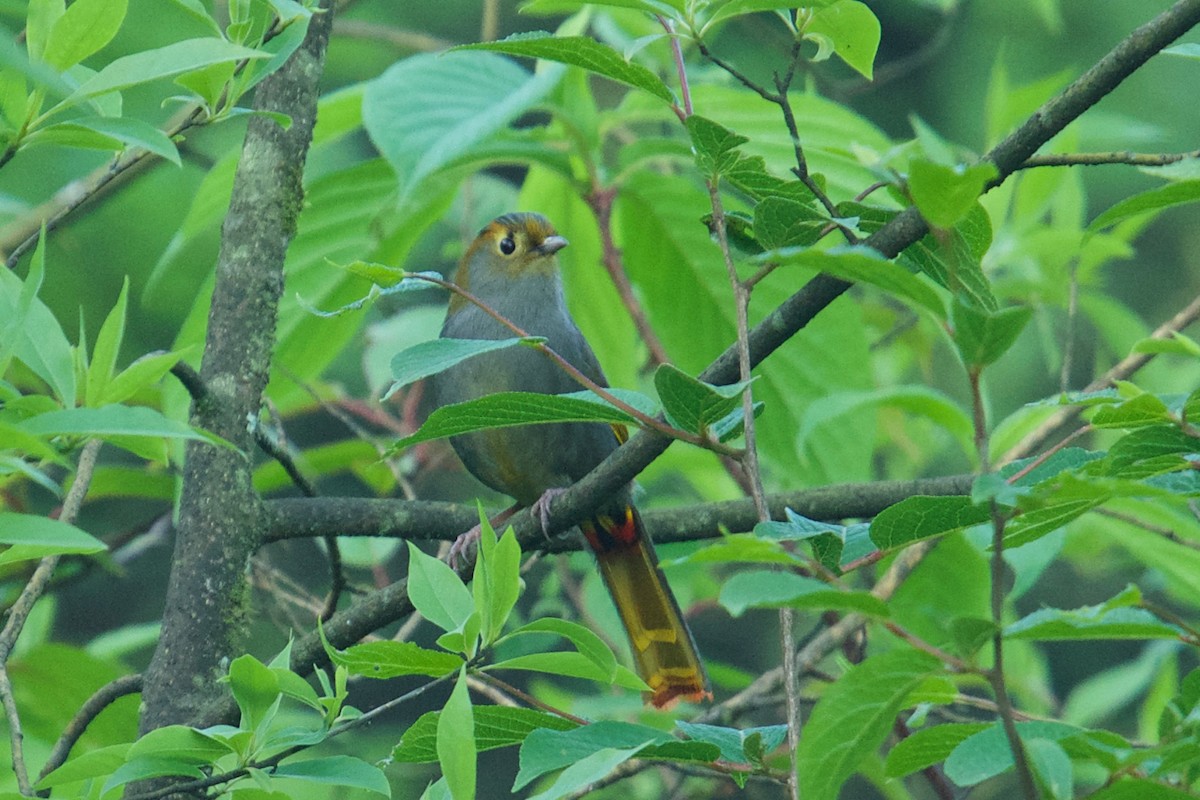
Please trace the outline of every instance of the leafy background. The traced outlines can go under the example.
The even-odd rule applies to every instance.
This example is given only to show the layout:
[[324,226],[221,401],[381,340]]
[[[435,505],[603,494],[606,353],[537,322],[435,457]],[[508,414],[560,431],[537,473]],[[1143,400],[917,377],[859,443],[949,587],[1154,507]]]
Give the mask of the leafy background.
[[[680,156],[681,131],[665,104],[573,69],[529,66],[472,50],[434,59],[424,53],[481,39],[481,6],[475,2],[405,3],[359,0],[338,11],[298,236],[291,247],[270,400],[325,493],[473,499],[478,488],[459,479],[443,445],[423,446],[399,461],[400,481],[313,398],[367,398],[385,388],[391,354],[435,332],[441,313],[433,296],[392,295],[362,313],[323,318],[303,308],[333,309],[362,297],[369,283],[329,265],[356,259],[446,271],[481,224],[511,207],[540,210],[573,242],[562,257],[573,312],[590,337],[614,385],[646,389],[645,352],[597,262],[602,248],[595,221],[563,175],[568,148],[592,152],[600,175],[622,179],[613,226],[631,277],[675,363],[693,374],[733,339],[725,279],[701,219],[709,205]],[[835,199],[844,200],[877,177],[841,147],[848,138],[882,156],[926,129],[968,151],[981,152],[1166,2],[870,2],[883,27],[874,87],[836,59],[804,72],[797,107],[813,171],[825,175]],[[1076,270],[1081,286],[1070,388],[1079,387],[1198,293],[1199,211],[1190,204],[1085,236],[1083,226],[1123,197],[1161,184],[1157,176],[1111,167],[1028,170],[985,197],[995,237],[984,263],[998,298],[1036,302],[1037,312],[1017,343],[986,374],[989,412],[1001,424],[992,449],[1002,453],[1028,425],[1024,404],[1059,391],[1069,272]],[[760,432],[769,489],[959,473],[972,469],[967,383],[947,338],[902,305],[864,288],[841,299],[774,357],[755,389],[766,405]],[[178,165],[159,161],[95,199],[48,238],[43,299],[66,330],[94,342],[128,280],[129,318],[118,364],[153,350],[181,350],[201,342],[204,305],[244,117],[189,132]],[[149,659],[168,569],[169,547],[151,542],[146,553],[67,569],[53,602],[40,607],[14,678],[28,698],[56,696],[27,722],[33,742],[50,740],[90,688]],[[1183,614],[1195,613],[1196,559],[1114,518],[1088,514],[1019,555],[1014,615],[1104,602],[1131,581]],[[1009,668],[1019,703],[1146,738],[1156,722],[1145,696],[1163,696],[1196,658],[1175,645],[1107,641],[1012,645]],[[1179,98],[1195,78],[1196,60],[1166,54],[1156,58],[1057,139],[1056,150],[1185,151],[1194,147],[1200,107]],[[970,537],[954,537],[937,548],[891,601],[892,614],[930,642],[948,639],[943,609],[986,618],[987,559]],[[0,241],[6,251],[28,234],[34,209],[112,158],[110,154],[46,144],[20,151],[0,172]],[[80,525],[116,542],[142,531],[166,509],[175,487],[168,467],[135,473],[133,457],[108,454]],[[694,74],[697,111],[751,138],[743,150],[785,174],[793,154],[776,111],[706,65]],[[736,623],[709,603],[695,617],[696,636],[729,685],[776,663],[775,613],[758,609]],[[712,457],[677,446],[642,476],[646,508],[735,496],[736,490]],[[134,0],[115,39],[87,62],[96,64],[205,32],[181,4]],[[727,24],[708,44],[757,80],[767,80],[789,42],[779,22],[762,13]],[[363,583],[401,575],[404,556],[388,541],[355,540],[345,554]],[[321,562],[316,546],[287,542],[264,555],[262,594]],[[1138,383],[1165,394],[1191,392],[1200,382],[1197,360],[1168,355],[1138,374]],[[124,114],[157,125],[168,121],[179,86],[159,81],[124,92]],[[532,589],[520,611],[531,616],[564,610],[557,568],[543,563],[525,577]],[[656,29],[632,11],[598,12],[593,29],[620,49]],[[438,163],[426,125],[449,106],[478,123]],[[255,631],[265,660],[283,646],[295,608],[275,598]],[[720,574],[687,563],[669,572],[683,603],[716,596]],[[496,34],[554,28],[563,18],[517,14],[516,3],[500,2]],[[770,309],[812,274],[796,268],[755,291],[755,310]],[[126,698],[88,735],[105,742],[130,729],[137,703]],[[506,754],[483,754],[479,774],[507,792],[516,767]],[[583,581],[585,606],[611,631],[614,617],[595,579]],[[520,88],[557,108],[556,122],[515,100],[510,111],[494,100]],[[638,50],[637,62],[668,76],[670,52],[660,39]],[[187,397],[170,383],[137,398],[179,412]],[[432,772],[391,770],[397,796],[417,792]],[[277,466],[263,462],[255,478],[263,491],[291,493]],[[396,735],[376,725],[353,750],[387,752]],[[1175,510],[1117,501],[1165,526],[1182,524]],[[0,22],[13,32],[24,27],[25,3],[0,3]],[[416,396],[390,407],[406,433],[421,413]],[[395,691],[368,684],[354,700],[363,708]],[[42,512],[56,501],[31,487],[21,501]],[[632,119],[645,149],[618,145]],[[418,704],[393,722],[400,729],[426,708]],[[490,136],[516,118],[521,132]],[[575,555],[570,566],[586,573],[588,557]]]

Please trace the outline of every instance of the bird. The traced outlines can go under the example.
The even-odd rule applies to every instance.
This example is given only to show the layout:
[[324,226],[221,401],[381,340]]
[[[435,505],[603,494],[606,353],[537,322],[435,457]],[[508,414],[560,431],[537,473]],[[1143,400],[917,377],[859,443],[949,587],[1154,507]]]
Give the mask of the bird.
[[[645,698],[656,708],[667,708],[680,699],[698,701],[712,698],[707,675],[691,632],[659,566],[657,556],[627,486],[580,524],[627,634],[638,673],[650,689]],[[607,387],[605,376],[592,349],[567,310],[557,253],[569,244],[544,215],[531,212],[509,212],[485,225],[465,252],[455,274],[455,284],[531,336],[544,337],[546,344],[596,384]],[[523,507],[545,508],[541,501],[584,477],[628,437],[624,427],[598,423],[550,423],[476,431],[451,437],[450,442],[466,469],[485,485],[516,500],[513,510]],[[433,403],[439,407],[463,402],[499,392],[516,391],[554,395],[578,391],[581,387],[545,354],[529,347],[512,347],[468,358],[430,378]],[[463,294],[452,295],[440,337],[454,339],[501,339],[513,337],[513,332]]]

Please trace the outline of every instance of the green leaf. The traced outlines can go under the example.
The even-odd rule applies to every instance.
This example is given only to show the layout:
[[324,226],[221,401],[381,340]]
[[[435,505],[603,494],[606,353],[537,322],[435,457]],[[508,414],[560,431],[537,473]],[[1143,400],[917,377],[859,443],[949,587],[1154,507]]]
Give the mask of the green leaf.
[[[0,329],[0,378],[7,374],[15,346],[26,338],[25,323],[43,282],[45,273],[44,242],[45,232],[43,227],[39,234],[38,244],[31,262],[27,277],[23,283],[18,279],[15,284],[0,282],[0,308],[6,307],[8,320]],[[19,287],[19,291],[12,294],[8,293]]]
[[611,721],[599,721],[592,724],[564,731],[541,729],[531,732],[522,745],[520,753],[520,768],[511,790],[515,792],[546,773],[580,762],[599,753],[617,750],[629,752],[628,758],[652,744],[665,744],[675,741],[669,734],[647,726]]
[[55,144],[65,146],[114,151],[120,151],[129,146],[140,147],[179,166],[181,162],[177,147],[163,131],[140,120],[126,117],[113,117],[91,116],[78,118],[37,129],[26,138],[25,143],[28,147],[37,144]]
[[117,360],[124,335],[129,281],[127,275],[118,299],[106,318],[97,336],[88,368],[84,400],[86,405],[95,407],[100,405],[99,399],[107,383],[115,374]]
[[156,49],[138,52],[114,60],[78,87],[68,100],[69,104],[172,76],[212,64],[270,57],[269,53],[236,45],[219,38],[209,37],[180,41]]
[[[973,786],[1013,768],[1013,755],[1002,726],[997,722],[972,735],[959,744],[947,758],[944,767],[947,776],[961,787]],[[1080,728],[1062,723],[1049,721],[1045,722],[1016,722],[1017,732],[1023,742],[1027,743],[1036,739],[1059,741],[1080,732]]]
[[[948,231],[931,232],[902,252],[898,261],[916,271],[920,271],[955,295],[961,294],[980,307],[993,310],[999,307],[987,278],[983,273],[981,261],[992,243],[992,230],[990,218],[986,210],[977,202],[960,222]],[[852,202],[838,204],[838,212],[844,217],[858,217],[858,226],[864,233],[873,234],[896,216],[897,212]]]
[[814,244],[818,241],[824,228],[830,224],[830,219],[808,203],[787,197],[769,196],[760,201],[754,208],[753,230],[758,243],[763,249],[770,250],[798,246],[806,246]]
[[479,553],[475,563],[472,589],[476,610],[480,616],[484,647],[490,647],[499,636],[510,615],[521,592],[520,564],[521,550],[511,526],[497,542],[485,514],[481,514],[481,533]]
[[[576,728],[578,724],[557,715],[532,709],[504,706],[484,705],[473,708],[476,747],[479,752],[522,743],[532,731],[542,728],[561,731]],[[438,721],[441,715],[441,711],[431,711],[422,715],[406,730],[392,754],[393,761],[404,763],[435,763],[438,759],[436,746]]]
[[645,91],[669,103],[675,101],[672,93],[659,77],[641,65],[630,62],[614,49],[589,37],[579,36],[557,36],[544,32],[520,32],[498,41],[461,45],[451,50],[484,50],[543,59],[580,67],[588,71]]
[[108,746],[76,755],[61,766],[49,773],[34,785],[35,790],[47,789],[60,785],[110,775],[125,762],[127,753],[132,743],[124,743]]
[[933,226],[939,228],[950,228],[962,221],[974,208],[977,200],[987,185],[998,174],[995,165],[989,162],[983,162],[968,166],[960,165],[950,166],[921,159],[914,159],[909,168],[908,187],[912,197],[923,217]]
[[273,715],[280,698],[279,682],[274,672],[252,655],[243,654],[230,663],[228,679],[232,693],[243,715],[243,726],[256,729]]
[[994,362],[1012,347],[1021,332],[1032,316],[1032,308],[1025,306],[1012,307],[993,312],[978,307],[967,305],[956,297],[952,310],[953,337],[963,361],[969,368],[976,369],[984,367]]
[[1192,792],[1187,791],[1147,779],[1126,777],[1104,787],[1089,795],[1089,800],[1194,800],[1195,796]]
[[696,379],[670,364],[662,364],[655,372],[654,381],[659,398],[671,424],[689,432],[704,435],[712,424],[724,418],[742,405],[742,394],[749,382],[743,382],[722,386],[715,386]]
[[384,772],[379,768],[359,758],[347,755],[335,755],[318,758],[287,762],[276,767],[271,773],[273,778],[295,779],[308,783],[349,787],[368,791],[391,798],[390,785]]
[[929,655],[915,651],[899,650],[875,655],[852,667],[824,692],[814,708],[805,728],[796,757],[801,794],[807,800],[835,800],[842,785],[856,770],[859,764],[874,754],[892,729],[896,716],[905,705],[911,692],[928,675],[938,670],[941,664]]
[[884,773],[889,778],[898,778],[940,763],[960,744],[971,736],[989,727],[987,723],[965,723],[937,725],[918,730],[898,742],[888,753],[884,767]]
[[755,258],[756,262],[800,266],[826,273],[848,281],[867,283],[933,314],[936,319],[945,319],[946,315],[944,304],[933,288],[911,273],[885,258],[875,250],[861,246],[847,246],[823,250],[793,248],[765,253]]
[[168,756],[176,760],[199,765],[211,763],[217,759],[232,752],[229,747],[218,739],[194,728],[181,725],[169,725],[149,731],[132,744],[128,753],[129,760],[151,756]]
[[46,436],[62,435],[83,436],[93,436],[101,438],[140,437],[156,437],[207,441],[214,444],[226,444],[218,437],[166,417],[162,413],[148,407],[117,405],[113,404],[97,408],[69,408],[37,415],[21,422],[19,427],[26,432]]
[[[604,641],[589,629],[577,623],[552,617],[546,617],[530,622],[513,631],[505,638],[534,633],[548,633],[563,637],[572,643],[578,652],[598,668],[598,674],[602,676],[601,680],[611,681],[616,674],[617,664],[615,655]],[[510,661],[496,663],[495,667],[512,666]]]
[[107,549],[105,544],[81,529],[55,519],[34,515],[0,511],[0,543],[10,548],[0,553],[0,565],[52,555],[73,554],[89,554],[103,551]]
[[555,68],[533,76],[506,57],[484,52],[460,52],[443,55],[423,54],[400,61],[368,84],[363,100],[363,124],[372,141],[395,170],[400,182],[400,205],[407,203],[426,179],[485,140],[542,100],[560,80],[564,70]]
[[1121,428],[1130,429],[1171,422],[1171,413],[1164,402],[1150,393],[1143,393],[1117,404],[1104,405],[1098,408],[1089,421],[1094,428]]
[[438,373],[469,358],[485,353],[508,348],[521,343],[542,340],[536,337],[528,338],[515,337],[510,339],[488,340],[441,338],[419,343],[396,354],[390,363],[394,382],[385,395],[385,400],[399,389],[416,381]]
[[[56,318],[46,306],[32,294],[27,296],[23,282],[7,268],[0,271],[0,319],[22,319],[21,328],[16,331],[16,342],[12,347],[12,354],[48,384],[61,404],[68,407],[74,406],[76,398],[76,379],[73,350]],[[44,240],[40,240],[32,258],[30,272],[35,294],[44,272],[45,259]],[[18,312],[24,303],[26,309],[23,314]]]
[[114,789],[129,783],[159,777],[173,777],[199,779],[206,775],[193,760],[188,758],[178,758],[171,755],[151,755],[131,758],[111,774],[103,784],[100,794],[105,795]]
[[465,664],[438,720],[436,735],[438,758],[453,800],[474,800],[476,789],[476,749],[473,710],[467,687]]
[[145,388],[157,382],[170,371],[172,367],[188,355],[190,349],[181,351],[153,353],[138,358],[117,375],[107,382],[99,398],[99,404],[106,405],[121,403]]
[[[786,739],[787,725],[776,725],[739,729],[696,723],[692,723],[680,720],[675,725],[692,740],[712,744],[720,748],[720,757],[725,760],[737,763],[758,764],[763,760],[755,756],[754,752],[771,752]],[[746,745],[757,736],[757,744]]]
[[49,65],[61,71],[77,64],[107,45],[115,36],[125,17],[127,9],[127,0],[75,0],[54,24],[50,31],[42,57]]
[[563,651],[552,651],[515,656],[495,663],[489,666],[489,670],[514,669],[582,679],[606,685],[615,685],[623,688],[641,691],[646,691],[648,687],[635,673],[618,664],[615,671],[598,665],[595,660],[579,652]]
[[1097,231],[1114,225],[1126,219],[1142,214],[1157,211],[1177,205],[1193,202],[1200,200],[1200,180],[1193,180],[1172,183],[1123,199],[1095,218],[1088,227],[1090,231]]
[[795,438],[798,447],[804,447],[822,426],[839,424],[842,418],[857,411],[881,408],[895,408],[915,416],[923,416],[950,433],[966,455],[974,456],[973,423],[967,411],[947,395],[933,388],[915,385],[887,387],[863,392],[833,392],[809,406]]
[[1178,628],[1159,619],[1149,611],[1132,606],[1140,601],[1140,593],[1133,586],[1105,603],[1068,610],[1046,608],[1040,609],[1007,626],[1004,631],[1005,638],[1041,641],[1058,640],[1107,639],[1151,639],[1155,638],[1176,639],[1182,634]]
[[637,425],[636,421],[626,413],[618,410],[596,397],[590,399],[574,396],[519,392],[504,392],[465,402],[441,407],[434,410],[417,432],[396,442],[391,449],[393,453],[422,442],[475,431],[529,424],[556,422],[602,422],[612,424]]
[[417,611],[432,623],[448,632],[459,630],[475,611],[473,598],[461,579],[447,564],[423,552],[409,541],[409,561],[408,584],[409,597]]
[[[701,34],[716,23],[738,16],[767,11],[789,11],[797,6],[786,0],[725,0],[725,2],[712,3],[708,4],[710,8],[715,8],[715,13],[702,25]],[[838,0],[807,0],[804,6],[810,8],[818,8],[831,5]]]
[[749,608],[774,608],[787,607],[824,610],[833,609],[885,617],[889,614],[886,604],[868,592],[839,590],[821,581],[787,572],[764,570],[738,572],[724,581],[720,590],[719,602],[736,618]]
[[866,4],[857,0],[838,0],[818,9],[806,27],[805,32],[825,36],[832,42],[834,52],[847,64],[869,80],[873,80],[873,66],[881,35],[880,21]]
[[880,549],[885,551],[897,548],[925,538],[944,534],[989,521],[991,517],[989,510],[973,503],[969,497],[963,496],[935,497],[925,496],[913,496],[905,499],[886,509],[875,517],[870,526],[870,538]]
[[65,13],[65,0],[29,0],[26,18],[26,43],[30,59],[43,60],[44,52],[48,42],[54,25]]
[[686,124],[694,149],[698,168],[707,178],[715,178],[731,169],[741,159],[736,149],[750,140],[731,131],[714,121],[698,115],[693,115],[687,118]]

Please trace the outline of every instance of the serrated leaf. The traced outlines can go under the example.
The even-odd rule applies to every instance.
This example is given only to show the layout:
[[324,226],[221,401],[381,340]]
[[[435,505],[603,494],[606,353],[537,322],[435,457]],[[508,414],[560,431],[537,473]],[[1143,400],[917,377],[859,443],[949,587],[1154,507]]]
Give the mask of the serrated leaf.
[[833,50],[844,62],[869,80],[873,80],[873,66],[881,36],[881,29],[879,20],[866,4],[857,0],[839,0],[828,4],[813,4],[820,6],[805,29],[806,33],[811,33],[827,37],[833,43]]
[[611,721],[599,721],[591,724],[565,731],[555,731],[540,729],[531,732],[521,747],[519,771],[512,788],[516,791],[544,774],[570,765],[601,752],[619,750],[628,752],[627,758],[652,744],[666,744],[675,740],[668,734],[647,726]]
[[848,281],[870,284],[933,314],[938,319],[945,319],[946,315],[944,304],[934,289],[906,270],[889,261],[876,251],[862,246],[849,246],[822,250],[795,248],[766,252],[753,261],[764,263],[773,262],[782,265],[796,265],[820,271]]
[[830,224],[830,219],[810,204],[786,197],[770,196],[760,201],[754,208],[754,231],[757,242],[765,250],[812,245],[818,241],[824,228]]
[[940,662],[928,655],[914,651],[898,650],[872,656],[851,668],[826,690],[814,708],[805,728],[796,757],[801,793],[806,800],[835,800],[842,785],[855,771],[863,760],[873,755],[892,729],[896,716],[904,706],[910,692],[929,674],[940,668]]
[[723,582],[718,601],[735,617],[740,617],[748,608],[775,608],[788,607],[819,610],[832,609],[884,617],[889,613],[886,604],[868,592],[844,591],[832,587],[821,581],[788,572],[763,570],[738,572]]
[[347,755],[334,755],[297,761],[290,761],[275,767],[271,774],[272,778],[301,780],[306,784],[311,783],[346,787],[364,790],[387,797],[391,797],[390,785],[386,776],[380,768],[361,759]]
[[353,675],[382,679],[411,675],[424,675],[432,677],[440,677],[458,669],[462,666],[462,658],[456,654],[423,648],[413,643],[387,640],[370,642],[353,645],[343,650],[328,648],[331,661],[336,665],[343,666]]
[[736,149],[749,140],[745,137],[737,134],[717,123],[699,115],[693,115],[687,118],[686,124],[696,156],[697,166],[706,177],[715,178],[732,168],[741,159]]
[[901,501],[886,509],[876,516],[870,526],[870,538],[880,550],[887,551],[922,539],[947,533],[989,521],[991,516],[987,508],[975,505],[968,496],[935,497],[927,496],[914,496]]
[[1096,231],[1112,226],[1130,217],[1200,200],[1200,180],[1191,180],[1172,183],[1125,198],[1095,218],[1088,226],[1089,230]]
[[[1012,751],[1000,723],[994,723],[983,730],[970,736],[957,746],[947,758],[945,764],[946,776],[962,787],[972,786],[1011,769],[1013,765]],[[1024,742],[1039,739],[1057,741],[1080,732],[1080,728],[1061,722],[1016,722],[1017,733]]]
[[578,36],[561,36],[539,31],[517,33],[498,41],[461,45],[451,50],[485,50],[548,60],[580,67],[588,71],[645,91],[669,103],[675,101],[672,93],[659,77],[641,65],[628,61],[614,49],[590,37]]
[[[542,728],[562,731],[574,729],[579,725],[560,716],[532,709],[504,706],[483,705],[473,708],[476,746],[479,752],[522,743],[532,731]],[[400,742],[393,751],[392,757],[394,761],[402,763],[435,763],[438,759],[436,747],[436,731],[441,711],[433,711],[422,714],[404,733]]]
[[955,343],[964,362],[968,367],[978,369],[993,363],[1012,347],[1021,332],[1032,317],[1032,308],[1025,306],[1010,307],[993,312],[963,303],[956,298],[952,310],[953,335]]
[[670,364],[662,364],[654,373],[655,386],[665,412],[673,425],[687,431],[701,435],[707,432],[709,426],[725,417],[740,407],[742,403],[742,393],[749,382],[738,383],[724,386],[715,386],[696,379]]
[[997,174],[996,166],[987,161],[968,166],[962,165],[949,166],[922,159],[916,159],[909,165],[908,186],[913,199],[924,218],[933,226],[939,228],[951,228],[965,218],[973,208],[987,185]]
[[1157,397],[1148,393],[1144,393],[1119,403],[1103,405],[1092,415],[1089,421],[1094,428],[1123,428],[1130,429],[1165,423],[1171,421],[1171,414],[1165,403]]
[[1104,639],[1178,639],[1182,632],[1175,626],[1162,621],[1149,611],[1111,602],[1068,610],[1046,608],[1040,609],[1007,626],[1003,631],[1006,638],[1038,641]]
[[[680,720],[675,725],[692,740],[712,744],[720,748],[721,758],[736,763],[758,763],[762,760],[747,750],[752,750],[758,753],[772,751],[786,739],[787,725],[775,725],[740,729],[697,723],[692,723]],[[756,743],[747,748],[747,742],[756,736]]]
[[961,724],[942,724],[918,730],[900,740],[888,753],[884,768],[885,775],[890,778],[898,778],[940,763],[960,744],[971,736],[989,727],[988,723],[965,723]]
[[363,100],[363,125],[372,141],[396,171],[400,186],[400,204],[409,203],[426,179],[465,154],[542,100],[558,83],[564,70],[558,67],[533,76],[508,58],[487,52],[458,52],[449,54],[420,54],[399,62],[368,84]]
[[396,354],[391,360],[391,369],[394,382],[385,395],[385,399],[401,388],[414,382],[438,373],[469,358],[485,353],[507,348],[532,340],[515,337],[510,339],[486,340],[441,338],[419,343]]
[[421,442],[475,431],[530,424],[557,422],[602,422],[611,424],[636,425],[636,421],[629,415],[596,398],[592,400],[571,396],[521,392],[506,392],[491,395],[467,402],[440,407],[432,412],[418,431],[397,441],[390,451],[394,453]]

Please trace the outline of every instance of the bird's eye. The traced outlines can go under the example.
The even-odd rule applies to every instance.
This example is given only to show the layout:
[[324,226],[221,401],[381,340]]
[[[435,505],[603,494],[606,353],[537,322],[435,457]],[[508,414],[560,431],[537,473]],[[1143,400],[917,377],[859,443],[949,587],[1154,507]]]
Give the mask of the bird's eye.
[[499,249],[502,254],[506,255],[510,255],[516,250],[516,244],[511,236],[507,236],[499,242]]

